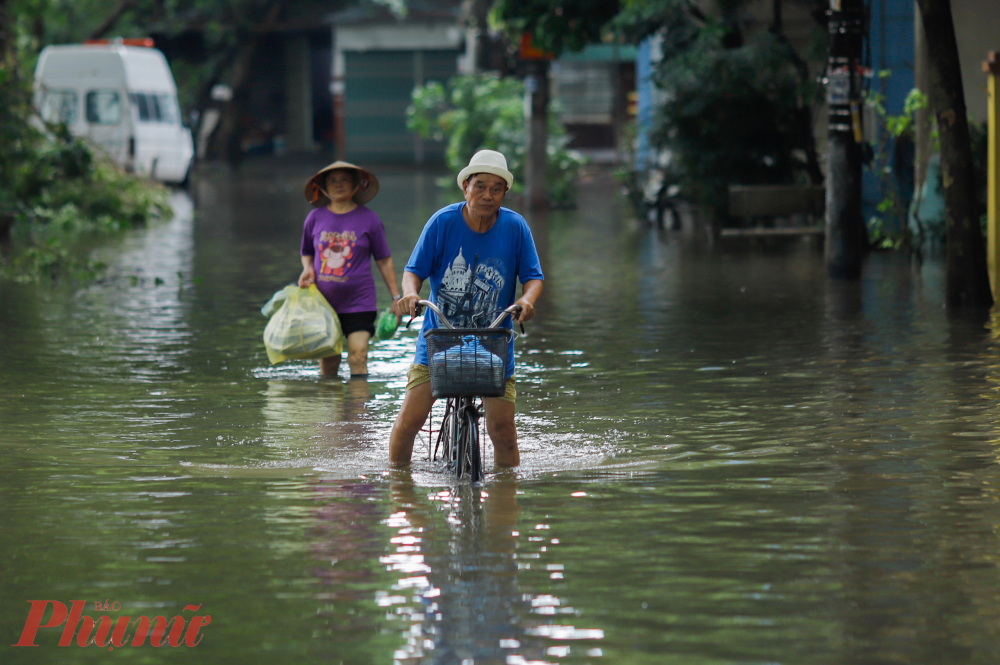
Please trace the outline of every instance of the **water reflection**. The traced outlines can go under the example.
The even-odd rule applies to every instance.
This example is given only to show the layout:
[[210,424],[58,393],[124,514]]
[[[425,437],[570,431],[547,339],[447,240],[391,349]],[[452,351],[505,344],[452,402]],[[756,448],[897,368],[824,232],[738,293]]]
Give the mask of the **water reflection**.
[[[553,551],[560,544],[547,523],[520,528],[519,483],[515,476],[501,477],[481,489],[464,485],[429,491],[420,489],[407,473],[398,473],[389,485],[393,512],[384,522],[395,534],[389,539],[395,549],[379,560],[399,577],[389,589],[375,593],[379,606],[386,608],[386,619],[400,623],[404,642],[392,656],[396,663],[544,663],[546,656],[568,656],[571,642],[603,638],[603,630],[578,629],[550,617],[574,617],[577,612],[552,595],[524,593],[518,580],[519,571],[533,568],[549,571],[551,579],[564,579],[563,565],[556,562]],[[593,657],[600,650],[590,646],[587,650]]]

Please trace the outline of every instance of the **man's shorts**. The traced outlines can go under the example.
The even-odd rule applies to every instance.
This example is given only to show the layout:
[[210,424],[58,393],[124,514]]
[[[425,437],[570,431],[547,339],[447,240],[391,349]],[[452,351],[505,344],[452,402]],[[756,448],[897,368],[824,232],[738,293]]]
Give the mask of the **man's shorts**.
[[[407,375],[408,382],[406,388],[408,390],[430,381],[430,373],[428,365],[416,364],[412,364]],[[505,394],[497,399],[514,404],[516,396],[515,377],[512,376],[506,381]]]

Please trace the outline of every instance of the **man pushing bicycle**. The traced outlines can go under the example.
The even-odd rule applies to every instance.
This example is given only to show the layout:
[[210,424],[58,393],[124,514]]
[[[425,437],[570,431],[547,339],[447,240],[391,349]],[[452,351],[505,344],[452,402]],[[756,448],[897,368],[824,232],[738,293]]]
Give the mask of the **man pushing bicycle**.
[[[534,317],[534,305],[542,291],[544,278],[530,229],[521,215],[500,205],[513,183],[513,177],[501,152],[483,150],[476,153],[456,178],[466,200],[442,208],[428,220],[404,270],[399,311],[412,317],[417,314],[419,295],[424,280],[430,279],[430,298],[456,328],[486,328],[497,314],[513,304],[521,306],[516,321],[523,323]],[[410,462],[414,439],[428,417],[433,401],[425,332],[439,327],[438,316],[428,308],[418,338],[415,359],[408,373],[407,389],[402,406],[393,426],[390,441],[390,462],[403,466]],[[508,354],[506,390],[503,396],[484,398],[488,434],[494,445],[495,465],[510,467],[520,465],[515,422],[515,387],[512,337]],[[516,280],[522,283],[522,296],[516,300]],[[503,325],[509,327],[513,324],[508,318]]]

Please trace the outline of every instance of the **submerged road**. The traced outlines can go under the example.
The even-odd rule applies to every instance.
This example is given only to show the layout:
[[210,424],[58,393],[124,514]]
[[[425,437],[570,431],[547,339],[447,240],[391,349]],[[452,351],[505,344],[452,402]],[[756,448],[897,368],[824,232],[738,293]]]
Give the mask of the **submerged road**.
[[[57,647],[63,627],[39,628],[36,648],[15,647],[34,599],[87,600],[85,616],[139,616],[212,615],[196,647],[125,646],[141,662],[254,663],[670,663],[907,664],[994,663],[1000,659],[1000,406],[1000,319],[949,319],[943,307],[943,266],[931,258],[919,271],[890,255],[873,255],[860,283],[828,282],[821,255],[801,243],[766,252],[700,248],[636,224],[606,174],[589,174],[576,208],[531,219],[547,280],[538,316],[518,344],[518,417],[523,465],[516,473],[489,476],[483,488],[458,487],[417,451],[412,469],[392,472],[387,465],[387,436],[404,390],[415,332],[372,347],[369,381],[320,379],[312,362],[269,366],[260,337],[266,321],[257,311],[273,292],[298,277],[303,184],[316,165],[250,163],[239,175],[209,171],[175,199],[176,219],[129,234],[101,252],[111,266],[107,279],[83,287],[0,284],[0,628],[4,663],[96,662],[117,656],[97,646]],[[459,193],[435,184],[441,173],[379,172],[383,190],[370,206],[382,217],[399,271],[429,214]],[[95,611],[94,601],[120,602],[121,611]]]

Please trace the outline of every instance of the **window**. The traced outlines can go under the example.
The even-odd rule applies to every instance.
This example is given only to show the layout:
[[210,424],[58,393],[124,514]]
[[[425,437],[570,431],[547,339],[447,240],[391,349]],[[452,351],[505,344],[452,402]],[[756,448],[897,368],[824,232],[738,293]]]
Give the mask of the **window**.
[[88,92],[86,96],[86,118],[89,123],[100,125],[116,125],[120,123],[122,118],[122,108],[121,99],[118,91],[110,90],[97,90]]
[[159,106],[163,123],[170,124],[177,124],[177,105],[175,96],[164,94],[158,94]]
[[140,122],[147,122],[151,121],[149,107],[147,103],[146,95],[143,93],[130,93],[130,99],[134,107],[137,109]]
[[62,122],[71,125],[77,121],[78,111],[77,92],[70,90],[50,90],[45,92],[41,105],[41,117],[47,122],[53,123]]
[[176,97],[172,95],[163,93],[130,93],[130,99],[137,110],[140,122],[159,122],[167,124],[178,124],[178,114]]
[[149,106],[151,120],[158,122],[162,122],[162,115],[159,102],[159,96],[154,94],[146,94],[147,102]]

